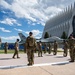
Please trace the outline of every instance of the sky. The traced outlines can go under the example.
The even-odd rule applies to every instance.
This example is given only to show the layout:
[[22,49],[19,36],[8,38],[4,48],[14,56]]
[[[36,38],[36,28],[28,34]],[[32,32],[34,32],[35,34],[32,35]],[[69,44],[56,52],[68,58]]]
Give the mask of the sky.
[[2,42],[15,42],[18,37],[20,39],[18,35],[18,33],[22,33],[27,37],[29,32],[31,32],[29,31],[33,32],[34,37],[39,39],[40,37],[41,39],[42,35],[45,25],[46,21],[53,17],[59,13],[66,9],[66,7],[67,7],[72,4],[73,5],[75,0],[0,0],[0,36],[2,40]]

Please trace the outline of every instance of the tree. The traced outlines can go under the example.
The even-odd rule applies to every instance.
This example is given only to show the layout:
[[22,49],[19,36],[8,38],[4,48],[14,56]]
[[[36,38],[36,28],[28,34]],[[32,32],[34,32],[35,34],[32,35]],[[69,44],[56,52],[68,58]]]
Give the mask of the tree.
[[67,39],[67,36],[64,30],[61,37],[63,39]]
[[45,32],[44,38],[49,38],[49,36],[48,32]]

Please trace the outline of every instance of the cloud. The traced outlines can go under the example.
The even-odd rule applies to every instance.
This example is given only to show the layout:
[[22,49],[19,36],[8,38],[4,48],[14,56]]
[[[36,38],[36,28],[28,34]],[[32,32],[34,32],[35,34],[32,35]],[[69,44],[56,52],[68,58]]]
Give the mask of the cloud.
[[11,4],[10,6],[5,0],[0,0],[0,5],[2,5],[6,8],[8,8],[6,9],[10,8]]
[[42,31],[36,30],[32,30],[32,31],[34,35],[35,36],[39,35],[41,32]]
[[2,35],[1,40],[2,38],[2,42],[8,42],[13,43],[17,40],[15,39],[20,39],[19,36],[13,36],[3,37]]
[[22,25],[18,23],[15,19],[11,18],[6,18],[2,21],[0,21],[0,23],[7,24],[5,25],[13,26],[15,23],[17,26],[21,26]]
[[6,30],[5,28],[0,27],[0,30],[3,32],[12,32],[10,30]]
[[18,36],[10,36],[8,37],[0,37],[4,40],[15,40],[20,37]]
[[6,9],[8,9],[12,11],[13,13],[14,11],[15,16],[19,18],[24,18],[28,20],[31,20],[31,22],[35,22],[40,24],[44,26],[46,21],[50,18],[57,14],[59,12],[63,10],[64,8],[65,7],[69,5],[75,1],[73,0],[70,1],[66,0],[13,0],[11,4],[10,5],[7,1],[6,3],[6,0],[1,0],[0,3],[1,7],[2,6]]
[[[13,0],[12,4],[7,3],[5,0],[1,0],[0,6],[1,5],[7,9],[8,9],[15,13],[15,16],[19,18],[24,18],[28,20],[31,20],[33,22],[39,23],[44,26],[46,21],[51,17],[49,17],[50,15],[50,11],[52,15],[54,12],[55,14],[61,10],[63,9],[59,8],[55,7],[57,6],[52,7],[48,4],[52,1],[46,0],[42,1],[44,0],[33,0],[35,1],[31,0]],[[34,25],[33,23],[32,25]]]
[[[37,38],[41,38],[42,34],[42,32],[38,30],[31,30],[32,33],[33,31],[33,36],[35,36]],[[14,30],[19,31],[17,32],[22,32],[28,35],[29,35],[29,32],[31,31],[25,31],[21,29],[14,28]]]
[[32,21],[28,20],[28,24],[34,26],[37,24],[34,22],[30,22]]
[[8,12],[2,11],[1,12],[5,14]]
[[[37,37],[41,37],[42,33],[41,31],[37,30],[33,30],[30,32],[33,32],[33,36]],[[29,35],[29,32],[31,31],[29,31],[24,32],[28,35]]]
[[52,7],[48,7],[45,11],[45,13],[49,14],[53,13],[57,13],[62,11],[62,9],[54,6],[50,6]]
[[23,32],[23,30],[15,28],[13,29],[19,32]]

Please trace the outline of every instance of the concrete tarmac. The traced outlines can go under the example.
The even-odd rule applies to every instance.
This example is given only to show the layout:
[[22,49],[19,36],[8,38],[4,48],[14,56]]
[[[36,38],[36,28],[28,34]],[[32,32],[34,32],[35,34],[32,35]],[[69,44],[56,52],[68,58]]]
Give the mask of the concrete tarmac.
[[20,59],[15,58],[17,59],[12,59],[13,54],[0,54],[0,75],[75,75],[75,62],[73,63],[71,63],[69,62],[70,58],[69,56],[65,57],[63,57],[63,53],[61,52],[60,51],[57,55],[49,54],[48,53],[44,54],[43,53],[43,57],[38,57],[38,55],[39,54],[35,53],[35,57],[34,60],[35,62],[33,66],[27,66],[27,62],[28,64],[27,59],[27,55],[25,54],[20,54]]

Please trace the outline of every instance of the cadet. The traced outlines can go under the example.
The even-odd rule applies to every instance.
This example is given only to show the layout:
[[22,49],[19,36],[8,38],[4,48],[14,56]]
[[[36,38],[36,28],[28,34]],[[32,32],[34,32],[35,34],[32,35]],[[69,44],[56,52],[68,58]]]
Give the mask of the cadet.
[[15,43],[15,51],[13,57],[14,59],[15,57],[16,54],[18,59],[19,58],[20,58],[18,53],[19,51],[19,39],[17,39]]
[[71,61],[69,62],[74,62],[75,56],[75,38],[74,40],[73,35],[70,35],[69,41],[69,45],[70,51],[69,49]]
[[26,44],[25,43],[23,44],[24,48],[24,53],[26,53],[26,45],[25,47]]
[[48,43],[48,47],[49,47],[48,51],[49,55],[51,52],[52,47],[51,49],[51,43]]
[[42,45],[41,41],[39,41],[38,46],[38,57],[42,57]]
[[47,49],[46,43],[43,44],[44,48],[44,53],[46,53]]
[[55,39],[54,44],[54,50],[53,54],[56,55],[57,53],[58,44]]
[[0,37],[0,48],[1,46],[2,41]]
[[67,41],[64,40],[64,51],[63,56],[66,57],[68,53],[68,45]]
[[4,48],[6,55],[7,53],[8,47],[8,43],[6,42],[5,41]]
[[34,51],[37,45],[35,38],[33,37],[33,33],[31,32],[30,31],[29,35],[26,40],[26,49],[28,60],[29,63],[28,64],[29,66],[34,64]]

